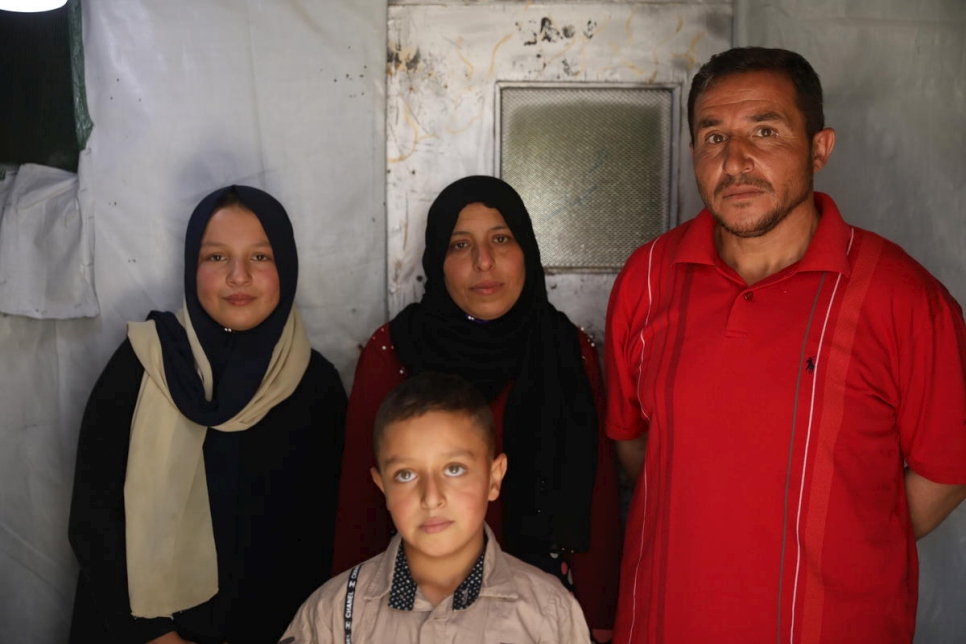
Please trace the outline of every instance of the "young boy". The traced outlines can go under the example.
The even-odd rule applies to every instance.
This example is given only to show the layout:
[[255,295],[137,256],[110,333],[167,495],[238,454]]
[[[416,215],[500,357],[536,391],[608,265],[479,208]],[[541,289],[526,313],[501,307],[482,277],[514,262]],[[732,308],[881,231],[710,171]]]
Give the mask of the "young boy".
[[387,507],[398,531],[385,552],[328,581],[303,604],[278,644],[365,643],[457,643],[461,644],[590,643],[589,630],[577,601],[555,578],[503,552],[484,520],[489,501],[497,499],[508,462],[504,454],[496,455],[493,421],[485,398],[460,377],[425,372],[402,383],[388,395],[378,410],[373,431],[377,467],[371,468],[372,479],[385,495]]

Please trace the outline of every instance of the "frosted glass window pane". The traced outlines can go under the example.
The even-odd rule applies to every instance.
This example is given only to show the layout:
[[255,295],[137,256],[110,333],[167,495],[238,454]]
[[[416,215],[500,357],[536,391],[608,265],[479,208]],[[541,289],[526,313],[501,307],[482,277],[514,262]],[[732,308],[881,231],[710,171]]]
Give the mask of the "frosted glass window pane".
[[532,217],[544,267],[567,269],[619,269],[635,248],[668,229],[670,213],[673,111],[676,98],[671,88],[518,87],[501,87],[500,98],[500,175],[520,192]]

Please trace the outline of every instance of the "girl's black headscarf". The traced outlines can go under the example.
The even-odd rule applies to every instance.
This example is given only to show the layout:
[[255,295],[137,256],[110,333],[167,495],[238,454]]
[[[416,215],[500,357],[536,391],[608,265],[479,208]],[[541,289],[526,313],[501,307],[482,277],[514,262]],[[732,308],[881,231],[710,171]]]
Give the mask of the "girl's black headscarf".
[[[293,230],[285,209],[274,197],[257,188],[234,185],[216,190],[202,200],[191,215],[186,231],[184,265],[184,288],[186,311],[212,369],[214,380],[214,390],[211,402],[206,400],[201,379],[197,371],[185,330],[171,312],[152,311],[147,318],[155,321],[161,345],[166,379],[173,401],[184,416],[203,426],[212,427],[229,420],[245,407],[257,390],[265,374],[273,351],[292,309],[297,284],[298,262]],[[255,213],[264,230],[272,247],[279,278],[280,298],[277,307],[261,324],[249,330],[228,332],[205,312],[197,296],[197,268],[201,241],[209,219],[219,208],[236,203]]]
[[[429,210],[422,263],[425,274],[425,293],[421,302],[410,305],[390,322],[390,333],[400,358],[412,376],[427,370],[458,374],[471,382],[491,401],[512,381],[504,420],[503,445],[510,464],[502,489],[504,504],[504,534],[508,552],[524,558],[532,548],[551,545],[583,552],[589,547],[591,501],[597,453],[598,418],[593,393],[584,367],[577,330],[567,317],[548,302],[544,274],[530,217],[519,194],[503,180],[485,176],[472,176],[456,181],[441,192]],[[453,301],[445,287],[443,266],[451,234],[461,210],[474,202],[499,210],[524,254],[526,279],[520,298],[503,317],[489,322],[472,321]]]

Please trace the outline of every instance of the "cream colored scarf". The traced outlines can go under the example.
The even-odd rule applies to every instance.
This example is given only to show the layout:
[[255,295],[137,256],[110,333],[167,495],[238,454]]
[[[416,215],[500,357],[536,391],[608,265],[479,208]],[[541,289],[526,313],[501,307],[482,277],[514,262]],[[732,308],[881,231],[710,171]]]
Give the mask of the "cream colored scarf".
[[[202,448],[207,429],[182,416],[172,400],[165,376],[161,347],[154,321],[128,323],[128,336],[145,371],[132,421],[124,495],[125,500],[128,585],[132,614],[139,617],[169,616],[207,601],[218,592],[217,561]],[[272,408],[293,394],[308,366],[312,350],[297,310],[293,308],[275,348],[261,384],[252,399],[235,417],[212,429],[231,432],[245,430],[259,422]],[[184,309],[176,315],[186,331],[207,399],[211,400],[213,384],[211,368]]]

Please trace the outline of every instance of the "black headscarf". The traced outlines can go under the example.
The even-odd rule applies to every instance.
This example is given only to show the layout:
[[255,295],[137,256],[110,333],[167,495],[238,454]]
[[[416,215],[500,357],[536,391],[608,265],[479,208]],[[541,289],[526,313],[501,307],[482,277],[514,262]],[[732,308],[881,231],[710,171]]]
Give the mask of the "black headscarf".
[[[567,317],[548,302],[544,274],[530,216],[519,194],[503,180],[485,176],[472,176],[456,181],[441,192],[429,210],[422,263],[425,274],[425,292],[421,302],[410,305],[390,322],[390,334],[400,358],[412,376],[424,371],[455,373],[469,380],[491,401],[513,380],[504,418],[503,446],[510,462],[502,490],[504,535],[508,552],[524,558],[536,543],[584,552],[589,546],[591,501],[597,454],[598,418],[593,393],[584,367],[577,330]],[[451,235],[460,212],[471,203],[481,203],[500,212],[524,253],[526,280],[519,299],[503,317],[487,322],[474,321],[453,302],[445,286],[443,266]]]
[[[199,203],[190,218],[186,232],[184,266],[184,288],[186,311],[212,369],[214,380],[214,390],[211,402],[206,400],[201,379],[197,371],[185,330],[172,312],[152,311],[147,318],[155,321],[161,345],[166,379],[173,400],[180,412],[194,422],[207,427],[218,425],[232,418],[250,401],[263,379],[274,349],[292,309],[297,284],[298,262],[293,230],[285,209],[274,197],[257,188],[234,185],[213,191]],[[231,192],[236,195],[240,204],[254,213],[264,229],[272,248],[280,286],[280,300],[274,311],[259,325],[247,331],[227,331],[206,313],[197,295],[197,268],[202,236],[211,217]]]

